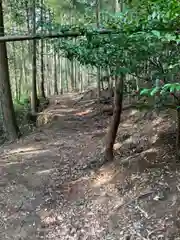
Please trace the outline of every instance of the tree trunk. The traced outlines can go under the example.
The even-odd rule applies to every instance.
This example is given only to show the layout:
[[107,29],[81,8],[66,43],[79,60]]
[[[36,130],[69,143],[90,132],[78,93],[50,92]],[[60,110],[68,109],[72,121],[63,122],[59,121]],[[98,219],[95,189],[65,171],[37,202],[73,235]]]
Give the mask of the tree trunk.
[[[32,90],[31,103],[31,107],[32,113],[36,113],[37,111],[37,94],[36,77],[37,72],[36,59],[36,47],[37,41],[35,40],[33,40],[32,51],[32,56],[33,54],[32,61],[33,72],[32,81]],[[33,11],[32,15],[33,19],[33,35],[37,34],[36,33],[36,4],[35,6],[36,0],[33,0]]]
[[176,142],[176,146],[177,158],[178,162],[180,159],[180,108],[178,105],[177,110],[177,129]]
[[84,88],[84,86],[82,74],[82,69],[80,64],[79,66],[79,72],[80,86],[80,91],[83,92]]
[[24,86],[25,84],[23,91],[26,92],[27,96],[28,94],[28,80],[27,75],[29,74],[27,74],[26,59],[24,58],[25,54],[25,50],[23,42],[21,42],[22,52],[22,57],[21,57],[23,60],[23,66],[24,80]]
[[58,59],[59,73],[60,88],[60,91],[61,95],[62,95],[64,91],[63,92],[63,87],[64,81],[63,83],[62,69],[62,59],[60,55],[60,53],[58,53]]
[[114,156],[113,155],[113,148],[115,141],[118,129],[120,122],[122,110],[123,98],[123,94],[124,78],[122,75],[121,78],[117,77],[116,78],[116,85],[114,103],[114,107],[112,120],[107,135],[107,139],[105,153],[105,161],[112,161]]
[[114,0],[113,5],[113,10],[115,13],[119,11],[122,11],[123,9],[123,1],[121,0],[120,2],[121,6],[119,5],[119,1],[118,0]]
[[54,48],[54,94],[57,95],[58,95],[58,91],[57,80],[57,68],[56,53]]
[[18,89],[18,85],[17,72],[16,58],[15,43],[16,42],[12,42],[13,55],[13,59],[14,71],[14,77],[16,90],[15,93],[16,91],[16,96],[15,96],[17,101],[21,99],[19,99]]
[[41,41],[41,79],[40,88],[41,96],[44,98],[46,98],[45,93],[45,89],[44,84],[45,80],[44,73],[44,42],[42,38]]
[[[42,38],[41,41],[41,50],[40,57],[41,61],[40,59],[41,63],[41,79],[40,88],[41,96],[44,98],[46,98],[45,94],[44,81],[44,42]],[[43,22],[43,0],[41,0],[41,22]],[[43,34],[43,27],[41,27],[41,31]]]
[[75,83],[74,79],[75,81],[74,76],[74,59],[72,59],[70,63],[71,63],[71,70],[70,68],[71,76],[71,91],[73,91],[75,87]]
[[[8,136],[7,136],[9,140],[13,141],[19,137],[20,136],[20,132],[18,127],[17,124],[14,110],[11,91],[9,75],[8,62],[6,44],[5,42],[1,43],[0,44],[0,71],[1,75],[0,82],[0,98],[2,111],[3,117],[3,122],[6,132]],[[4,27],[3,12],[2,1],[0,1],[0,36],[4,36]]]
[[64,68],[65,73],[65,77],[66,81],[65,79],[66,83],[66,88],[67,92],[69,92],[69,88],[68,75],[68,71],[69,69],[68,64],[68,60],[69,59],[65,58],[65,70]]
[[[97,97],[99,100],[100,102],[101,92],[101,88],[100,77],[101,79],[100,67],[98,67],[97,70]],[[96,23],[98,29],[100,26],[100,0],[96,0]]]

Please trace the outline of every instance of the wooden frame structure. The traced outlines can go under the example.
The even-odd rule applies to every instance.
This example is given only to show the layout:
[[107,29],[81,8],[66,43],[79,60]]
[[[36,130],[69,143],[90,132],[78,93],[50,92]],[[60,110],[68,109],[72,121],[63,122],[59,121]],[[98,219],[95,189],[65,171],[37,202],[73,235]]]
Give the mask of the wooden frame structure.
[[76,37],[74,38],[81,36],[89,35],[104,34],[117,34],[118,32],[111,30],[106,29],[104,30],[97,30],[96,32],[90,33],[71,32],[69,31],[62,33],[51,34],[43,35],[18,35],[12,36],[14,35],[7,36],[9,35],[0,36],[0,43],[3,42],[13,42],[18,41],[35,40],[48,39],[59,38],[63,38]]

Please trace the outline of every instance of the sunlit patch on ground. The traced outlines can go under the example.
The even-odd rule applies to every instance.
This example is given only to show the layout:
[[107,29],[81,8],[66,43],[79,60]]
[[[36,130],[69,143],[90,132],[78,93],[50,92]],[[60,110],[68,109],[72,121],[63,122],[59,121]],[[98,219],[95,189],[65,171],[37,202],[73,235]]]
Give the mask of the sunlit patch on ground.
[[80,116],[87,115],[87,114],[92,112],[92,109],[88,109],[85,111],[79,112],[74,115],[76,116]]
[[128,110],[123,112],[123,121],[120,126],[117,138],[117,142],[114,146],[115,152],[115,161],[98,168],[93,165],[89,168],[85,166],[92,162],[96,163],[103,158],[104,150],[105,134],[110,118],[92,108],[97,117],[92,117],[92,109],[89,107],[92,101],[77,105],[73,108],[73,103],[70,99],[62,101],[58,98],[59,104],[50,107],[47,111],[51,111],[54,115],[59,114],[55,121],[56,125],[48,126],[36,131],[26,139],[5,148],[1,153],[1,167],[0,196],[1,210],[0,239],[15,239],[32,240],[47,239],[52,240],[67,239],[71,240],[88,239],[98,240],[111,239],[124,240],[125,235],[132,234],[132,239],[146,239],[153,234],[160,236],[170,231],[179,232],[177,226],[180,193],[179,188],[179,170],[175,171],[170,170],[166,163],[168,154],[173,158],[167,144],[162,140],[158,130],[164,131],[165,141],[168,123],[167,119],[155,116],[153,120],[143,119],[144,113]]

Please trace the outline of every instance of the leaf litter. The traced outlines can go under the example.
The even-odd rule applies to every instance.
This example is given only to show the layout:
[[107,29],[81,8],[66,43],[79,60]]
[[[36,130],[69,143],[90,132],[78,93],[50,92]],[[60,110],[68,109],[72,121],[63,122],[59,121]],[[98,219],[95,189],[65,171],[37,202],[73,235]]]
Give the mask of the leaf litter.
[[103,160],[105,136],[110,117],[98,110],[103,108],[92,102],[88,105],[83,103],[74,104],[73,96],[66,96],[60,99],[54,99],[60,104],[51,104],[47,112],[55,114],[56,118],[46,125],[39,127],[35,132],[16,143],[2,147],[1,152],[0,209],[0,239],[37,240],[35,239],[68,240],[94,240],[161,239],[178,239],[180,226],[180,177],[178,164],[174,162],[175,157],[174,142],[175,127],[171,123],[167,116],[158,116],[151,114],[150,121],[147,115],[130,109],[124,111],[122,120],[117,138],[114,162],[99,167],[99,163]]

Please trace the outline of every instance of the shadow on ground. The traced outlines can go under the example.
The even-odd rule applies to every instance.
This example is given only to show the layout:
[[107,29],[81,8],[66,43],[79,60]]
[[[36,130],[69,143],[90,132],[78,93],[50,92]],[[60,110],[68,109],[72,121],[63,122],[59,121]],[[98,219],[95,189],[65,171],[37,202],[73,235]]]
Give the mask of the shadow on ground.
[[92,239],[123,239],[127,236],[137,239],[153,239],[154,235],[157,239],[160,235],[168,239],[174,239],[178,234],[180,224],[179,217],[179,175],[172,163],[174,156],[174,139],[173,134],[169,132],[169,122],[163,118],[155,116],[145,120],[141,118],[142,113],[130,109],[124,112],[115,147],[115,161],[99,168],[95,164],[103,159],[104,145],[104,138],[110,118],[95,107],[93,101],[74,105],[71,95],[62,99],[52,99],[53,104],[47,109],[48,113],[55,116],[54,120],[42,126],[32,134],[13,145],[5,146],[1,149],[1,156],[0,163],[1,169],[0,192],[1,215],[0,232],[0,238],[4,240],[9,239],[33,240],[40,239],[71,239],[75,240]]

